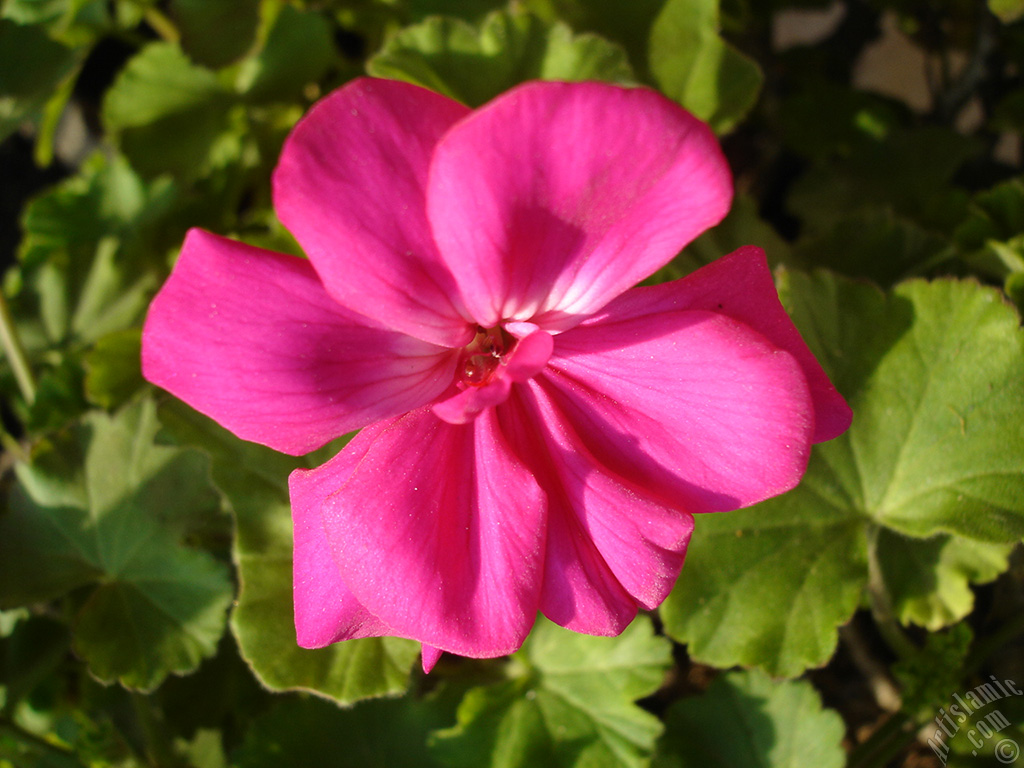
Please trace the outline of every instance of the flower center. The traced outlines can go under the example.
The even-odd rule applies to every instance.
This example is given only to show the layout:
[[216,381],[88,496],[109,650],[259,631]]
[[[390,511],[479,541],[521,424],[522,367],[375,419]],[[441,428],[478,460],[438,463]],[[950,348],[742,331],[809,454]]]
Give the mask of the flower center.
[[461,381],[467,385],[477,387],[484,386],[490,381],[502,360],[503,355],[514,345],[515,340],[500,327],[485,329],[478,327],[478,331],[472,342],[464,348],[464,356],[461,368]]

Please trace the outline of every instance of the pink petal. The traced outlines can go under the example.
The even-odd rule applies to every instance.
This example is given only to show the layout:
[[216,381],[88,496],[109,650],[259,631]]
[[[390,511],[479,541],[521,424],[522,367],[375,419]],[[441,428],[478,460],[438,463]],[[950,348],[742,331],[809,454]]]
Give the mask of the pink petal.
[[291,454],[303,454],[363,425],[418,407],[440,395],[452,382],[457,355],[449,350],[376,326],[346,311],[327,294],[308,261],[255,248],[199,230],[190,231],[172,274],[152,303],[143,332],[142,364],[145,377],[214,419],[239,436]]
[[[346,460],[335,462],[331,472],[297,470],[288,478],[294,531],[293,568],[294,611],[298,645],[305,648],[319,648],[342,640],[395,634],[388,627],[370,614],[354,597],[342,579],[329,547],[320,510],[323,499],[345,481],[364,452],[342,452]],[[367,430],[379,431],[381,427],[372,427]]]
[[519,338],[505,363],[504,375],[513,381],[519,382],[528,380],[539,373],[546,365],[553,351],[554,345],[553,337],[545,331],[539,329],[531,323],[513,323],[510,332],[514,334],[518,331],[523,331],[524,335]]
[[797,485],[806,467],[813,424],[812,405],[803,372],[794,358],[739,321],[700,309],[632,317],[609,315],[600,323],[582,325],[558,336],[548,372],[536,379],[599,463],[673,505],[695,513],[738,508],[781,493]]
[[508,396],[511,386],[511,379],[500,376],[483,386],[472,386],[460,391],[448,398],[434,404],[431,409],[437,417],[450,424],[461,425],[470,423],[483,411],[504,401]]
[[424,644],[422,647],[421,660],[423,670],[425,674],[429,674],[440,658],[443,652],[439,649]]
[[627,292],[606,307],[599,315],[587,320],[584,324],[597,326],[612,318],[639,318],[664,312],[691,309],[709,310],[731,317],[754,329],[777,347],[790,353],[797,359],[809,384],[815,415],[814,443],[829,440],[841,434],[851,425],[852,413],[844,399],[837,391],[809,349],[781,304],[763,250],[753,246],[745,246],[682,279],[654,286],[636,288]]
[[430,172],[426,206],[434,235],[472,317],[485,328],[504,320],[530,320],[551,331],[568,328],[667,262],[691,239],[720,220],[728,209],[732,194],[730,173],[713,134],[705,125],[654,91],[595,83],[528,83],[504,94],[453,127],[436,146]]
[[349,452],[365,453],[348,479],[322,502],[322,514],[330,545],[343,580],[361,604],[398,634],[436,648],[471,657],[498,657],[518,649],[534,621],[539,602],[545,530],[545,500],[533,477],[509,449],[488,410],[469,426],[449,426],[426,409],[405,415],[365,438],[363,431],[338,458],[316,471],[342,475],[333,466],[350,467]]
[[618,634],[635,615],[638,603],[649,610],[659,605],[677,580],[693,525],[692,515],[657,502],[641,489],[608,471],[596,461],[539,385],[533,384],[517,389],[507,405],[497,409],[504,430],[530,465],[549,499],[549,525],[542,610],[551,620],[576,631],[605,635]]
[[469,112],[468,108],[428,90],[398,81],[357,79],[318,102],[298,124],[285,143],[273,179],[274,205],[279,217],[303,247],[331,295],[351,309],[412,336],[451,347],[467,344],[474,334],[452,299],[458,295],[448,269],[441,263],[426,220],[424,191],[431,152],[443,132]]

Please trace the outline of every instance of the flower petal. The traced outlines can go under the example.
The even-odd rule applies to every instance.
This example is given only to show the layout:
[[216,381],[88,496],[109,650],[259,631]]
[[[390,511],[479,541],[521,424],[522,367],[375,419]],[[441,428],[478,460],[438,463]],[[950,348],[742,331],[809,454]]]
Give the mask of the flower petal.
[[724,217],[732,197],[730,173],[713,134],[704,124],[654,91],[595,83],[542,82],[525,84],[499,97],[450,129],[435,148],[427,194],[427,212],[437,242],[475,322],[490,328],[502,320],[529,320],[551,331],[568,328],[670,260],[686,243]]
[[354,81],[318,102],[297,125],[284,145],[273,179],[274,206],[281,220],[301,244],[331,295],[348,307],[385,325],[424,340],[452,347],[468,344],[474,333],[451,300],[458,295],[451,276],[440,260],[425,217],[425,189],[430,155],[441,134],[470,111],[458,103],[420,87],[400,82],[363,78]]
[[389,627],[371,615],[354,597],[342,579],[329,547],[320,509],[324,498],[345,482],[364,452],[344,453],[345,461],[332,462],[330,471],[295,470],[288,479],[294,532],[293,563],[293,589],[295,622],[298,645],[305,648],[320,648],[342,640],[394,634]]
[[421,660],[422,667],[425,674],[429,674],[440,658],[443,652],[441,650],[425,644],[422,645]]
[[449,424],[458,425],[470,423],[483,411],[504,401],[508,396],[511,386],[511,378],[499,376],[482,386],[470,386],[445,399],[433,404],[432,409],[436,416]]
[[537,421],[535,412],[522,402],[522,389],[518,387],[514,398],[496,410],[504,431],[520,455],[527,459],[548,499],[548,518],[541,610],[552,621],[571,630],[595,635],[612,636],[619,634],[637,614],[637,603],[621,584],[597,549],[582,517],[584,510],[577,507],[582,501],[578,484],[573,483],[567,488],[557,467],[553,465],[544,434],[545,425]]
[[529,464],[549,499],[549,528],[542,610],[553,621],[576,631],[606,635],[619,633],[636,613],[637,603],[651,610],[669,593],[679,574],[693,526],[690,513],[661,504],[639,488],[608,471],[595,460],[539,383],[516,388],[508,404],[497,409],[503,430]]
[[396,419],[367,437],[361,432],[339,457],[316,471],[333,472],[333,463],[349,466],[348,452],[364,453],[348,480],[322,502],[322,513],[328,539],[343,580],[362,605],[400,636],[410,637],[432,647],[471,657],[490,657],[508,654],[520,646],[534,622],[539,600],[545,531],[545,498],[531,475],[510,451],[493,420],[493,411],[484,412],[471,426],[453,426],[439,420],[427,408]]
[[717,260],[682,279],[654,286],[636,288],[625,293],[584,325],[600,325],[608,319],[624,317],[638,318],[670,311],[697,309],[712,311],[731,317],[754,329],[776,346],[792,354],[798,361],[808,382],[814,406],[815,422],[814,443],[829,440],[841,434],[851,425],[852,413],[844,398],[838,393],[781,305],[763,249],[753,246],[746,246]]
[[548,371],[537,379],[598,462],[670,504],[694,513],[735,509],[781,493],[797,485],[806,467],[813,424],[812,404],[802,370],[794,358],[745,325],[725,316],[698,309],[633,317],[606,316],[603,322],[583,325],[558,336]]
[[368,423],[416,408],[438,397],[452,382],[457,354],[451,351],[371,324],[365,319],[346,311],[327,294],[308,261],[255,248],[199,230],[190,231],[172,274],[152,303],[143,332],[142,364],[145,377],[214,419],[239,436],[291,454],[303,454]]

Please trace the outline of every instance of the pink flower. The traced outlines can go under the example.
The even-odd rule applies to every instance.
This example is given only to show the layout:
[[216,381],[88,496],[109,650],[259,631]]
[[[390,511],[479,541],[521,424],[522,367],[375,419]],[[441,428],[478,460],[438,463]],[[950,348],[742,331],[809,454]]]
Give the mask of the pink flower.
[[142,340],[144,375],[242,437],[297,456],[355,429],[364,428],[339,455],[321,467],[292,474],[295,618],[300,646],[317,647],[357,637],[395,635],[421,640],[428,669],[442,650],[473,657],[501,656],[520,647],[539,611],[566,628],[610,636],[665,599],[680,571],[696,513],[735,509],[786,491],[799,483],[812,444],[844,432],[851,415],[781,308],[761,250],[746,247],[677,282],[631,289],[724,215],[731,200],[731,175],[709,128],[653,91],[598,84],[528,83],[475,111],[427,90],[397,82],[362,79],[318,102],[287,140],[273,180],[275,208],[310,260],[281,255],[199,231],[190,232],[173,273],[152,304]]

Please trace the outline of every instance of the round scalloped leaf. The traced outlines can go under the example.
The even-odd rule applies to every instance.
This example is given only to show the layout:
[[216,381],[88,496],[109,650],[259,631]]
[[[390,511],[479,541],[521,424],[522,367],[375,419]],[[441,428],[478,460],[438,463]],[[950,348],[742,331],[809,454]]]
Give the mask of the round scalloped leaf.
[[154,445],[157,424],[153,405],[148,401],[129,406],[111,417],[94,413],[54,444],[42,447],[31,463],[16,466],[18,481],[8,510],[0,516],[0,605],[10,606],[54,599],[83,586],[88,591],[73,620],[73,645],[99,679],[145,690],[154,689],[167,675],[192,672],[203,658],[212,656],[224,631],[232,590],[226,567],[205,552],[184,547],[178,542],[199,532],[221,514],[218,499],[208,480],[208,461],[198,452]]
[[954,537],[948,554],[930,558],[929,570],[912,584],[889,567],[886,585],[902,619],[940,627],[968,611],[966,584],[989,581],[1003,568],[1005,548],[1024,534],[1024,336],[1018,316],[997,291],[970,281],[908,281],[886,294],[873,287],[828,274],[783,273],[782,294],[801,332],[853,409],[854,423],[845,435],[814,448],[805,478],[796,490],[743,511],[699,518],[680,582],[661,608],[667,633],[688,645],[694,658],[719,666],[756,665],[776,675],[792,676],[828,661],[837,641],[836,627],[852,615],[867,579],[867,531],[880,526],[892,531],[872,539],[876,559],[879,541],[891,545],[893,532],[916,539],[915,550],[922,558],[930,536]]
[[619,46],[593,33],[576,35],[563,23],[548,23],[529,13],[516,10],[501,10],[489,14],[478,27],[452,17],[433,17],[397,32],[367,64],[367,72],[376,76],[402,80],[426,87],[474,107],[484,103],[520,82],[536,79],[571,81],[596,80],[624,83],[634,82],[634,76],[625,53]]
[[651,32],[649,54],[650,69],[662,91],[710,125],[718,133],[726,133],[734,128],[755,104],[763,81],[763,75],[757,63],[726,42],[719,34],[719,0],[669,0],[655,20]]
[[717,679],[703,695],[683,699],[674,704],[667,713],[665,734],[659,742],[652,768],[704,768],[711,765],[756,766],[767,768],[841,768],[845,762],[845,754],[841,744],[845,731],[843,720],[836,712],[823,708],[819,696],[810,683],[803,681],[774,682],[762,673],[751,671],[729,672]]
[[541,618],[515,658],[522,663],[507,681],[470,690],[459,706],[457,726],[437,733],[431,751],[445,765],[454,768],[480,768],[484,766],[517,768],[602,766],[606,768],[638,768],[646,765],[662,727],[659,720],[633,702],[658,688],[671,661],[669,643],[653,635],[649,619],[639,617],[618,638],[599,638],[569,632]]
[[[230,621],[243,658],[264,686],[275,691],[304,690],[346,705],[370,697],[398,694],[406,690],[412,665],[419,656],[419,643],[397,638],[370,638],[343,642],[318,650],[300,649],[295,638],[292,595],[292,531],[287,485],[288,473],[303,462],[240,439],[176,401],[161,408],[161,420],[177,438],[208,451],[213,459],[213,479],[233,510],[237,529],[232,551],[239,578],[239,593]],[[327,448],[304,465],[311,466],[327,458]]]

